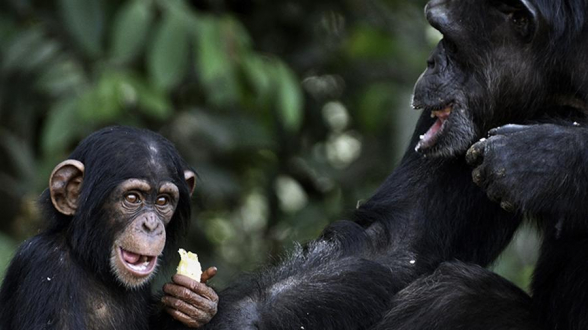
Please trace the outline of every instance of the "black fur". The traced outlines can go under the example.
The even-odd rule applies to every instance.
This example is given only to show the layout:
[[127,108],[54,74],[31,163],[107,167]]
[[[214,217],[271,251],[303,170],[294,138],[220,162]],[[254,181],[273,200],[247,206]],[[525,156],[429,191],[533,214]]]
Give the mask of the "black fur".
[[[189,189],[184,179],[185,164],[171,143],[153,132],[125,127],[110,127],[94,133],[81,142],[68,159],[80,160],[86,167],[78,211],[74,216],[66,216],[58,212],[51,202],[48,190],[43,193],[40,201],[48,225],[41,233],[23,243],[16,253],[9,267],[0,292],[0,330],[48,329],[142,329],[161,328],[156,322],[165,321],[156,315],[150,286],[133,289],[127,289],[117,281],[109,266],[109,259],[114,237],[123,229],[121,224],[108,223],[104,203],[117,185],[129,178],[150,178],[156,175],[165,175],[180,189],[180,198],[176,212],[167,228],[166,250],[170,249],[179,233],[188,225],[190,214]],[[155,156],[149,146],[155,147],[158,152]],[[163,163],[163,168],[149,165]]]
[[[425,13],[430,23],[445,35],[429,61],[429,67],[416,84],[413,106],[423,111],[408,149],[401,163],[371,199],[355,212],[353,222],[331,225],[320,238],[279,265],[244,279],[220,294],[221,307],[208,329],[302,329],[403,329],[584,329],[588,327],[588,290],[584,277],[588,272],[583,251],[588,251],[586,200],[588,185],[586,141],[588,137],[588,52],[586,16],[588,4],[585,0],[431,0]],[[535,218],[546,236],[534,280],[532,298],[504,280],[480,268],[492,262],[509,242],[525,216]],[[476,167],[474,178],[482,190],[472,182],[472,169],[464,159],[468,148],[494,128],[505,124],[536,125],[518,133],[493,137],[474,146],[468,157]],[[452,111],[435,143],[418,143],[436,120],[431,114],[448,107]],[[307,313],[317,310],[324,317],[304,319]],[[347,282],[362,273],[359,287]],[[284,283],[287,291],[271,291]],[[354,301],[355,311],[350,311],[348,301]],[[362,315],[363,322],[348,316]],[[316,265],[312,260],[326,260]]]

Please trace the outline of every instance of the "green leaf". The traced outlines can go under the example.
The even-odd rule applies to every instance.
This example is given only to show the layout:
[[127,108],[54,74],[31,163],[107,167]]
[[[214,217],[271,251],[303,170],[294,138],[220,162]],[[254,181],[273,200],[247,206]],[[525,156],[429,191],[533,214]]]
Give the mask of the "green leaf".
[[104,71],[100,77],[97,83],[94,87],[89,89],[80,97],[79,106],[80,118],[87,122],[95,122],[102,123],[114,121],[119,117],[124,109],[125,97],[125,78],[124,74],[112,71]]
[[137,100],[139,108],[143,113],[156,119],[163,120],[167,119],[173,114],[172,105],[166,93],[162,90],[152,87],[147,84],[137,80],[134,85],[137,92]]
[[210,18],[202,18],[200,22],[200,28],[197,40],[197,70],[200,76],[200,79],[206,90],[211,102],[217,106],[227,106],[233,103],[238,99],[239,91],[234,67],[230,55],[227,50],[226,43],[229,42],[222,33],[223,25],[218,20]]
[[278,86],[277,95],[277,108],[284,127],[291,132],[298,131],[302,122],[303,116],[303,96],[300,84],[293,71],[281,62],[276,62],[276,77]]
[[7,47],[4,60],[1,67],[5,70],[12,70],[16,69],[23,70],[33,70],[37,68],[42,67],[49,61],[55,57],[59,50],[58,44],[52,40],[45,37],[42,31],[36,28],[32,28],[19,33]]
[[253,86],[254,90],[257,95],[257,100],[262,102],[267,99],[272,89],[271,73],[267,68],[271,68],[263,58],[252,53],[243,57],[242,68],[249,83]]
[[142,50],[153,19],[153,12],[151,6],[151,2],[143,0],[132,0],[125,4],[117,13],[114,23],[114,27],[112,31],[112,36],[111,57],[118,62],[126,62],[131,60]]
[[49,66],[45,66],[39,76],[34,86],[40,91],[52,96],[56,96],[70,94],[84,88],[87,82],[84,71],[80,64],[69,58],[66,57]]
[[187,31],[182,21],[172,14],[168,13],[158,27],[152,47],[148,55],[148,67],[151,78],[156,87],[163,89],[171,89],[182,80],[187,70],[189,55],[189,40]]
[[99,0],[59,0],[61,13],[69,32],[75,40],[89,56],[96,57],[101,53],[102,47],[101,43],[104,26],[103,11],[102,5],[103,1]]
[[76,137],[78,125],[72,124],[79,122],[77,112],[78,98],[69,98],[56,103],[49,111],[47,120],[43,129],[42,137],[42,149],[46,155],[51,154],[58,153],[67,147]]

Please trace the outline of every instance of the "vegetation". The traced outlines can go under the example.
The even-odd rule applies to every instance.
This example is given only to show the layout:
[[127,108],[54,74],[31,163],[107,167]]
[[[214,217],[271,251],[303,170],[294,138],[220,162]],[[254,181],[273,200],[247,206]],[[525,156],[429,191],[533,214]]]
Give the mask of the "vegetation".
[[[262,0],[125,0],[85,0],[27,1],[8,0],[0,4],[0,246],[0,274],[9,261],[17,244],[35,233],[42,224],[35,202],[54,166],[66,157],[81,139],[98,128],[114,124],[132,125],[157,130],[174,142],[183,156],[199,173],[192,228],[187,235],[185,247],[198,253],[205,266],[218,265],[220,286],[239,270],[249,270],[292,245],[316,237],[327,223],[347,216],[360,199],[368,198],[396,164],[404,150],[418,113],[409,109],[411,87],[424,67],[429,50],[439,37],[426,24],[422,12],[425,1],[387,0],[266,1]],[[531,261],[522,253],[510,253],[499,270],[520,277],[520,267],[530,268]],[[521,276],[517,282],[524,286],[529,276]]]

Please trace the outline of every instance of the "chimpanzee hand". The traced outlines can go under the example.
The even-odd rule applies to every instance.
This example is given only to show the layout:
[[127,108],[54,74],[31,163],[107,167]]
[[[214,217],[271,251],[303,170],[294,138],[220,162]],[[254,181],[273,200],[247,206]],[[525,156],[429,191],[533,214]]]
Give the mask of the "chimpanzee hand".
[[519,125],[507,125],[491,130],[488,139],[483,139],[472,146],[468,151],[466,157],[467,162],[475,167],[472,173],[473,181],[485,190],[491,200],[499,202],[502,208],[508,211],[518,210],[535,214],[546,212],[577,212],[579,208],[585,209],[588,186],[588,167],[586,162],[588,158],[588,130],[576,123],[568,125],[543,124],[525,126]]
[[164,305],[167,312],[175,319],[181,322],[188,327],[197,328],[207,324],[217,312],[218,296],[214,290],[206,285],[207,281],[216,275],[217,271],[216,267],[211,267],[202,273],[201,279],[200,283],[186,276],[177,274],[172,277],[173,283],[168,283],[164,285],[163,290],[165,294],[161,300]]

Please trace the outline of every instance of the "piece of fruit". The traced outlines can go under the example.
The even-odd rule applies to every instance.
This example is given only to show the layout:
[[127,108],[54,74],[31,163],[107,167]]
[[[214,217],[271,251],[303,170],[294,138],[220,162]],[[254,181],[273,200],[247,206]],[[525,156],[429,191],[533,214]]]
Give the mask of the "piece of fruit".
[[199,282],[201,278],[202,273],[202,269],[197,255],[191,252],[187,252],[187,251],[183,249],[179,249],[179,253],[181,258],[177,268],[177,273],[183,275],[187,276]]

